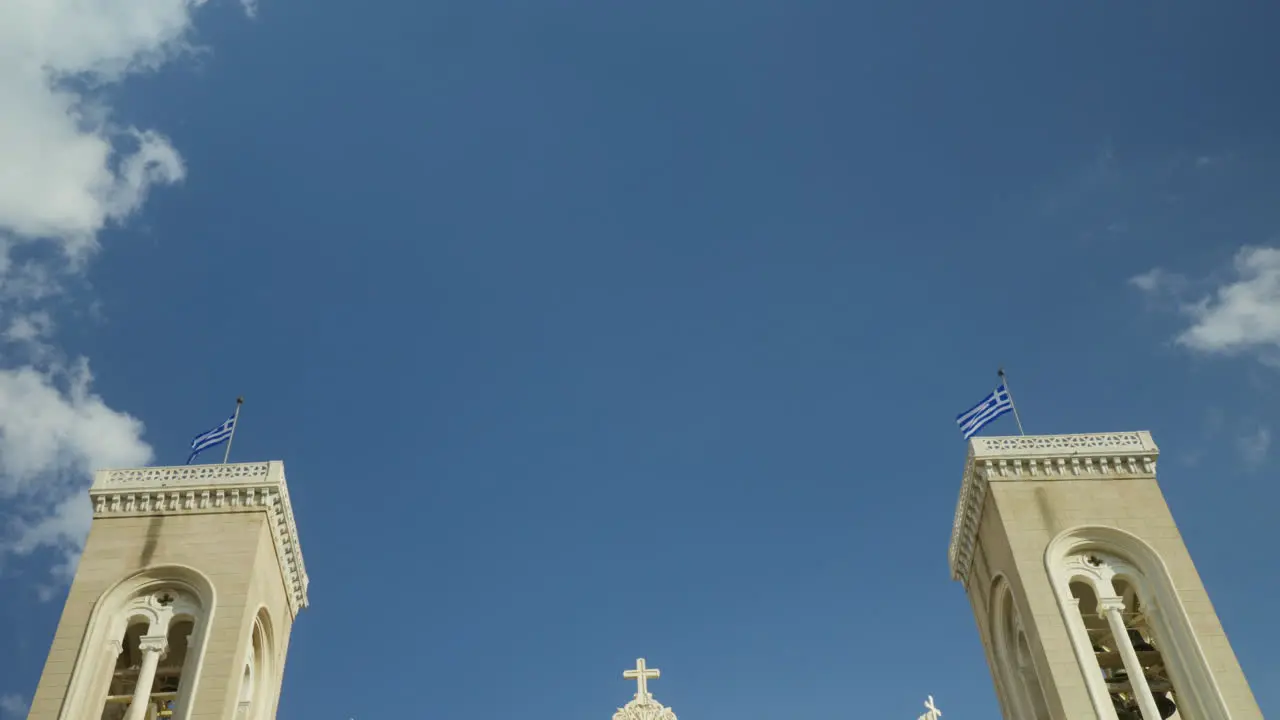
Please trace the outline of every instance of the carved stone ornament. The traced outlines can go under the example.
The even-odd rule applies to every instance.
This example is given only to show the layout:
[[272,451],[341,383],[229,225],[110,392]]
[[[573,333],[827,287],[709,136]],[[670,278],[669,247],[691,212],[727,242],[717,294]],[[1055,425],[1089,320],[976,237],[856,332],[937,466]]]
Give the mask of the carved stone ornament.
[[269,470],[269,463],[238,463],[234,464],[204,465],[108,470],[106,474],[106,484],[123,487],[144,485],[164,487],[176,485],[189,485],[222,484],[230,482],[253,482],[266,480]]
[[1154,477],[1159,451],[1148,431],[1122,433],[972,438],[954,518],[952,536],[948,556],[953,579],[966,583],[972,561],[974,546],[989,483],[1028,480],[1098,480]]
[[616,711],[612,720],[677,720],[673,710],[653,700],[652,695],[648,695],[642,699],[636,698]]
[[1101,451],[1123,450],[1127,453],[1155,448],[1146,432],[1030,436],[978,437],[971,439],[977,455],[1003,454],[1024,455],[1042,453],[1056,454],[1063,451],[1069,452],[1074,450]]
[[167,654],[168,648],[167,636],[162,635],[155,636],[144,636],[139,639],[139,650],[143,653],[152,652],[161,653],[162,655]]

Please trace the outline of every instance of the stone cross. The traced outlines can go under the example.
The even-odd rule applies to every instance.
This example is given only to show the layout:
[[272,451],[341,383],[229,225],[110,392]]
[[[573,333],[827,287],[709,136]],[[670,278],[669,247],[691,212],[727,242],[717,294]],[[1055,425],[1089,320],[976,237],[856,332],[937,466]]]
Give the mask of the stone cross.
[[656,679],[660,677],[660,671],[657,669],[651,669],[646,666],[645,659],[641,658],[636,660],[636,668],[632,670],[626,670],[623,674],[624,679],[635,679],[637,682],[638,690],[636,695],[637,699],[642,701],[648,696],[647,683],[648,679]]
[[924,707],[928,710],[928,712],[920,716],[918,720],[937,720],[942,716],[942,712],[936,708],[933,697],[929,695]]

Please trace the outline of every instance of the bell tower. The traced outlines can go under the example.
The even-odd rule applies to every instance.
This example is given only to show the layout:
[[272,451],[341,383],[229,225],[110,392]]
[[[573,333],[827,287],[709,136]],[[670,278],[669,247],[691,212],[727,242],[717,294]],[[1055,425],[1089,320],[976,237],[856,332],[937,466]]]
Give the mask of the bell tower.
[[1157,448],[1148,432],[971,438],[949,553],[952,576],[963,584],[970,599],[1005,720],[1262,720],[1262,715],[1156,481]]
[[275,716],[293,618],[307,605],[307,577],[281,462],[107,470],[96,473],[87,501],[92,504],[93,522],[27,720],[272,720]]

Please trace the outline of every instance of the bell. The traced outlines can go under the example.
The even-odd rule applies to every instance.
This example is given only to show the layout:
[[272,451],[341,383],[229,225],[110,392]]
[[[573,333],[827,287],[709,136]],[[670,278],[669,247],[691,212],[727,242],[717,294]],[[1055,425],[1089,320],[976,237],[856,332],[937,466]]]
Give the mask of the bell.
[[1166,720],[1177,712],[1177,705],[1169,698],[1168,694],[1160,694],[1155,697],[1155,703],[1162,719]]
[[1131,629],[1127,632],[1135,650],[1139,652],[1147,652],[1157,650],[1137,631]]
[[1118,720],[1142,720],[1140,709],[1135,705],[1129,703],[1116,696],[1112,696],[1112,700]]

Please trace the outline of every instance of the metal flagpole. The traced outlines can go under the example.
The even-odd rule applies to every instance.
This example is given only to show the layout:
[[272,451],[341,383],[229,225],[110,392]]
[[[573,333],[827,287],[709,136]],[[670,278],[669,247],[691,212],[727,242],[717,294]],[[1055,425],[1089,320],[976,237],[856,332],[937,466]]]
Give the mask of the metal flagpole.
[[1006,392],[1009,396],[1011,407],[1020,435],[1026,436],[1025,434],[1007,379],[1006,375],[1003,368],[998,368],[998,374]]
[[[239,406],[244,405],[244,397],[236,397],[236,414],[232,415],[232,433],[227,439],[227,451],[223,456],[223,465],[225,465],[232,455],[232,442],[236,441],[236,427],[239,423]],[[1008,398],[1012,401],[1012,395]],[[1018,410],[1014,410],[1014,413],[1018,413]],[[1000,371],[1004,374],[1004,369]]]

